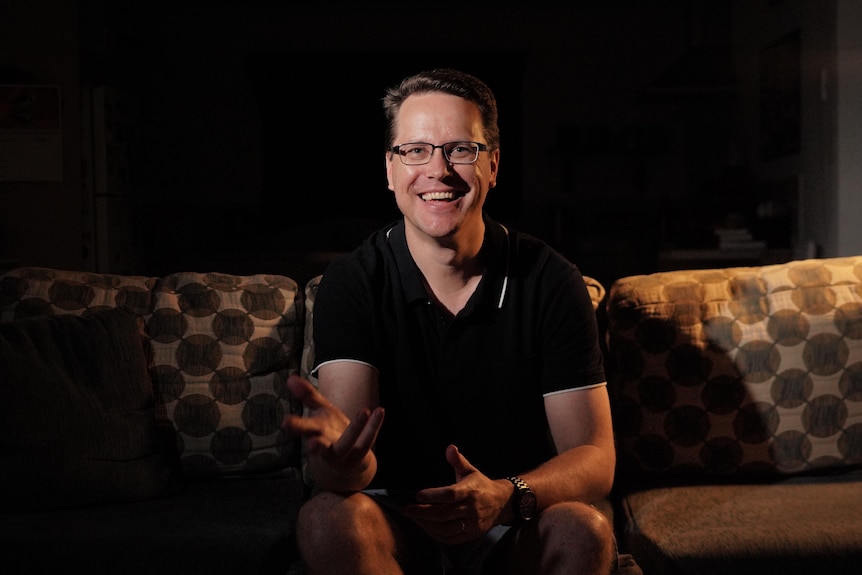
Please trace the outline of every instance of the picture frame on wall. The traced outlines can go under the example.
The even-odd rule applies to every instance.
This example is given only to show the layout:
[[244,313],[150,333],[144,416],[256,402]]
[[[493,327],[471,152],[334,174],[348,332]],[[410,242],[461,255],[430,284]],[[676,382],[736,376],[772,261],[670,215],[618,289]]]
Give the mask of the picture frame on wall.
[[63,181],[63,161],[60,87],[52,85],[21,85],[5,84],[0,86],[0,181],[47,182]]

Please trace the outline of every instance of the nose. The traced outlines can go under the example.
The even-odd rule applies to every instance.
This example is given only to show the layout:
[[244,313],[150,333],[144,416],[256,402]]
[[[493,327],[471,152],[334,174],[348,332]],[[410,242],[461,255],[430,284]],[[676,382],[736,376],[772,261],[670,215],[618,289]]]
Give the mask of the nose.
[[434,146],[432,149],[432,154],[428,166],[433,172],[436,178],[438,170],[443,175],[449,174],[451,169],[451,163],[446,156],[442,147],[443,146]]

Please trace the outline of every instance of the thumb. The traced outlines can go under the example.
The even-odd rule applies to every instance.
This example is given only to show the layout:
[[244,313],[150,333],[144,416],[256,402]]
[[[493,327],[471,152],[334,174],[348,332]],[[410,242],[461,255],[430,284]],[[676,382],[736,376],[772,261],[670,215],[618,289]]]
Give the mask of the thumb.
[[446,452],[446,459],[455,472],[455,478],[456,482],[459,482],[467,476],[478,471],[461,453],[455,445],[448,445]]

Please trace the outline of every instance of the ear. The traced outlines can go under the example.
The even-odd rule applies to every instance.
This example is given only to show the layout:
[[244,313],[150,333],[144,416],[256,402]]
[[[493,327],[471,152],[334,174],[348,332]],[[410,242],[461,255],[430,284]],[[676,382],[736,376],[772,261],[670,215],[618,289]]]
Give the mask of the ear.
[[489,189],[495,188],[499,167],[500,151],[501,150],[497,149],[490,153],[489,162],[490,173],[489,174]]
[[387,151],[385,155],[385,165],[387,181],[387,185],[388,189],[394,192],[394,188],[392,178],[392,173],[393,155],[391,151]]

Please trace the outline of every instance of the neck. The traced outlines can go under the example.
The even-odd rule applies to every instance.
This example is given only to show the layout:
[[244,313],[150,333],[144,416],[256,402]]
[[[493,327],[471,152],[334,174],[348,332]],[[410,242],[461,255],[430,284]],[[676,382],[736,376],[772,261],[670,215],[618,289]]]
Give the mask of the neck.
[[408,225],[405,229],[405,234],[409,251],[421,269],[425,266],[435,266],[448,275],[459,275],[465,272],[469,274],[471,269],[475,266],[480,251],[484,241],[485,225],[483,220],[479,220],[477,224],[460,228],[451,234],[440,238],[428,236],[420,233],[414,228]]
[[484,239],[484,221],[472,229],[464,230],[445,238],[431,238],[417,234],[408,227],[406,233],[408,248],[414,260],[422,273],[430,296],[453,315],[457,314],[466,304],[479,282],[484,272],[484,266],[480,260],[479,255]]

